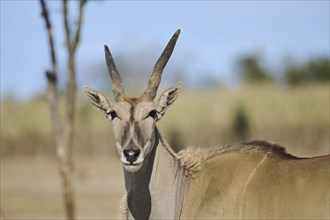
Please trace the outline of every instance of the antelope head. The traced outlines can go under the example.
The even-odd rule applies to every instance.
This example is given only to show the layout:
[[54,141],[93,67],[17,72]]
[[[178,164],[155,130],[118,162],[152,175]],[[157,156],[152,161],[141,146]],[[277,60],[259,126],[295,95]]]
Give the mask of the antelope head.
[[83,90],[91,103],[98,111],[105,115],[107,119],[111,121],[113,125],[116,147],[120,156],[121,161],[125,169],[130,172],[135,172],[139,170],[154,146],[156,137],[156,122],[162,118],[166,111],[174,102],[177,98],[179,92],[182,87],[182,81],[163,92],[158,100],[155,99],[163,70],[169,59],[172,53],[181,30],[177,30],[168,43],[166,47],[156,63],[148,83],[147,89],[137,98],[133,98],[125,96],[120,75],[116,67],[112,56],[107,46],[105,44],[105,56],[109,74],[112,81],[112,89],[114,96],[114,102],[107,99],[103,94],[84,85]]

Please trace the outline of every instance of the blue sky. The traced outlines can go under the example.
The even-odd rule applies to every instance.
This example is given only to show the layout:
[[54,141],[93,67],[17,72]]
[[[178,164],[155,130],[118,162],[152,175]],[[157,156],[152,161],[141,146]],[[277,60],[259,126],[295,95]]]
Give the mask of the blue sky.
[[[175,50],[164,74],[164,78],[169,77],[171,69],[178,67],[188,73],[188,77],[192,79],[202,79],[204,74],[210,74],[215,78],[229,84],[235,81],[235,62],[239,56],[258,51],[264,55],[266,63],[272,67],[281,69],[281,65],[289,57],[294,57],[298,62],[317,56],[329,56],[329,1],[100,1],[87,3],[84,18],[84,23],[82,31],[82,40],[78,50],[77,58],[78,84],[97,84],[92,76],[93,72],[93,66],[104,63],[104,56],[103,45],[108,44],[115,58],[121,54],[130,59],[125,62],[137,63],[145,51],[150,71],[165,45],[176,29],[180,28],[182,31]],[[50,66],[49,50],[46,33],[40,11],[39,1],[29,1],[1,0],[1,97],[10,94],[22,99],[27,98],[44,91],[46,87],[44,73]],[[54,29],[60,70],[65,70],[66,60],[60,1],[50,1],[48,4]],[[105,76],[97,80],[110,80]],[[74,12],[73,3],[70,8]]]

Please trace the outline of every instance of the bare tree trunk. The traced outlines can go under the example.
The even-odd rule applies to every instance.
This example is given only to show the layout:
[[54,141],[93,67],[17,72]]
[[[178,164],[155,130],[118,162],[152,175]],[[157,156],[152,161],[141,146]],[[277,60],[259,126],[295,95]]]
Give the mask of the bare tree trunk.
[[86,1],[82,0],[79,1],[79,12],[75,34],[72,39],[68,18],[68,9],[67,0],[63,0],[63,16],[66,39],[66,45],[68,53],[68,73],[69,75],[67,83],[66,98],[66,116],[63,124],[58,110],[57,95],[57,67],[55,50],[52,30],[45,1],[44,0],[40,0],[42,11],[42,15],[46,25],[48,36],[51,56],[52,66],[51,71],[47,71],[46,73],[48,84],[48,91],[47,93],[48,101],[55,140],[59,171],[62,180],[63,190],[63,195],[66,211],[67,219],[75,219],[75,209],[74,190],[72,177],[73,167],[73,162],[72,154],[74,131],[75,102],[76,84],[75,59],[76,49],[80,39],[80,35],[83,13],[83,7]]

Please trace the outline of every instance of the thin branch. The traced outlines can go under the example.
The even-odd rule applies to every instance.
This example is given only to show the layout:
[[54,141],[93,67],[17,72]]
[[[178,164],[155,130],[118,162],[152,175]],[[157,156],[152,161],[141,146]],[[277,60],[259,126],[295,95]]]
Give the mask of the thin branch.
[[[45,23],[48,34],[49,43],[51,51],[51,57],[52,65],[53,69],[56,69],[56,65],[57,63],[55,54],[54,43],[52,29],[52,27],[49,19],[48,12],[45,1],[44,0],[40,0],[41,5],[42,9],[42,15],[44,18]],[[56,72],[53,73],[56,74]]]
[[[63,0],[63,15],[65,30],[67,44],[68,58],[68,73],[69,75],[67,85],[66,108],[66,117],[65,134],[65,141],[68,146],[72,146],[73,139],[74,125],[75,102],[76,84],[76,79],[75,60],[76,49],[79,43],[82,23],[83,17],[83,9],[86,2],[85,0],[80,0],[79,5],[79,12],[77,24],[77,29],[73,32],[69,25],[67,0]],[[71,147],[69,147],[68,150],[69,151],[68,155],[71,155],[70,150],[71,152]],[[75,36],[73,38],[70,34],[74,32]]]
[[75,206],[73,184],[72,175],[73,163],[72,152],[73,146],[75,109],[75,99],[76,85],[74,59],[74,52],[72,48],[71,37],[71,30],[69,25],[68,14],[68,0],[63,0],[63,19],[64,23],[65,31],[66,44],[68,53],[68,76],[66,96],[66,116],[63,141],[64,141],[63,154],[61,160],[61,173],[65,192],[64,193],[66,198],[66,207],[67,215],[68,219],[75,219]]
[[65,30],[66,42],[67,47],[71,52],[71,40],[70,35],[71,37],[71,31],[69,26],[68,17],[68,7],[67,2],[68,2],[67,0],[63,0],[63,18]]
[[[72,139],[72,132],[68,132],[66,128],[68,124],[73,123],[66,121],[66,126],[64,131],[62,128],[62,124],[60,120],[60,116],[58,108],[57,99],[57,70],[56,57],[53,36],[51,25],[48,14],[48,11],[44,0],[40,0],[41,5],[42,9],[42,15],[44,19],[46,26],[48,34],[49,43],[51,51],[52,69],[51,71],[47,71],[46,73],[48,84],[48,101],[50,109],[51,114],[51,118],[54,129],[55,138],[56,144],[56,151],[59,164],[59,171],[61,176],[63,187],[63,196],[65,204],[67,218],[71,220],[75,219],[75,211],[74,194],[72,180],[72,170],[71,165],[72,161],[70,149],[72,148],[72,144],[67,141],[68,139]],[[63,0],[65,6],[64,9],[66,29],[69,35],[70,31],[67,21],[67,9],[66,5],[67,1]],[[70,51],[70,42],[67,38],[67,46]]]
[[83,14],[84,14],[83,12],[84,6],[86,3],[86,1],[84,0],[80,0],[79,5],[79,14],[77,24],[77,29],[75,33],[74,42],[72,42],[73,44],[72,49],[75,53],[78,44],[79,44],[80,39],[81,25],[82,27]]
[[57,62],[54,44],[54,40],[53,35],[51,23],[50,23],[48,10],[46,4],[44,0],[40,0],[42,11],[42,16],[44,19],[47,31],[50,50],[51,56],[51,67],[52,65],[51,71],[46,71],[46,75],[48,83],[48,91],[47,93],[48,97],[48,101],[51,114],[51,119],[55,136],[55,141],[57,146],[60,145],[63,133],[62,132],[62,126],[58,109],[57,100]]
[[65,35],[68,54],[68,73],[66,101],[66,120],[64,134],[65,143],[67,147],[67,156],[71,157],[70,156],[72,151],[71,152],[73,142],[74,122],[75,100],[76,84],[75,75],[75,66],[74,64],[75,52],[73,49],[73,44],[71,41],[71,27],[69,26],[68,9],[68,0],[63,0],[63,18],[65,30]]

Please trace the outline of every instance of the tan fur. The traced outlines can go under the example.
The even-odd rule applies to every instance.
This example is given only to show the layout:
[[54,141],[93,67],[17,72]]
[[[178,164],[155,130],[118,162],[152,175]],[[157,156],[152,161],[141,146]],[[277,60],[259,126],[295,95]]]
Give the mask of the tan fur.
[[[176,154],[160,136],[161,141],[157,149],[156,157],[149,187],[151,191],[153,205],[150,219],[329,219],[329,194],[330,156],[310,158],[298,158],[286,153],[283,147],[262,141],[257,141],[228,145],[213,149],[195,149],[191,147]],[[126,215],[128,219],[134,219],[129,212]]]
[[127,198],[126,193],[125,195],[121,200],[120,204],[121,216],[122,219],[128,219],[128,214],[129,212],[127,202]]
[[231,153],[235,152],[237,153],[260,154],[258,155],[266,153],[271,155],[268,155],[272,157],[287,158],[295,158],[295,157],[286,153],[284,148],[278,145],[272,144],[262,141],[254,141],[252,142],[244,142],[236,144],[231,144],[227,145],[217,148],[205,149],[190,147],[179,152],[177,156],[182,166],[186,168],[186,173],[188,176],[192,176],[201,169],[202,165],[206,163],[209,160],[226,153]]
[[142,95],[137,98],[133,98],[129,97],[126,96],[122,97],[123,101],[125,101],[129,103],[130,105],[134,106],[139,103],[144,102],[148,100],[146,96]]
[[286,153],[282,147],[265,142],[255,141],[248,143],[242,143],[234,145],[228,145],[220,148],[207,150],[194,150],[190,148],[179,153],[179,160],[185,170],[188,179],[188,185],[185,191],[184,203],[181,218],[205,219],[329,219],[329,200],[330,156],[325,156],[305,159],[295,157]]

